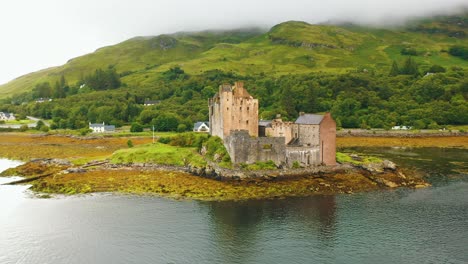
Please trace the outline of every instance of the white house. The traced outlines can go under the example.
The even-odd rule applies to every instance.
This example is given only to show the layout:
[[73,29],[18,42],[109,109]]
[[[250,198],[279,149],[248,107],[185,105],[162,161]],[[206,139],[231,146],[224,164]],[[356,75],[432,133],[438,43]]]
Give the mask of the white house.
[[90,128],[93,132],[94,133],[100,133],[111,132],[115,132],[115,126],[113,125],[105,125],[104,121],[102,124],[95,124],[89,123],[89,130]]
[[37,103],[51,102],[53,100],[50,98],[40,98],[35,101]]
[[159,100],[145,100],[144,102],[144,106],[150,106],[159,104],[161,101]]
[[208,122],[197,122],[194,124],[194,128],[193,131],[196,132],[210,132],[210,129],[208,124],[210,123]]
[[14,120],[16,119],[13,113],[10,113],[0,112],[0,120],[7,121]]
[[392,130],[409,130],[413,128],[409,126],[408,126],[394,126],[393,125]]

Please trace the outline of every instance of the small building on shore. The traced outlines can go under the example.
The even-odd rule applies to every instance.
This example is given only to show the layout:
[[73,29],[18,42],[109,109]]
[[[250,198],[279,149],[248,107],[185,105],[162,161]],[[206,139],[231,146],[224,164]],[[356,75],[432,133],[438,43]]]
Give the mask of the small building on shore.
[[205,122],[196,122],[194,125],[193,131],[196,132],[204,132],[208,133],[210,132],[209,123],[208,121],[203,121]]
[[115,126],[113,125],[105,125],[104,121],[102,124],[98,123],[92,124],[93,123],[89,123],[89,130],[90,128],[93,132],[94,133],[102,133],[115,132]]
[[13,113],[0,112],[0,120],[5,121],[12,121],[16,119],[16,118]]
[[276,164],[290,167],[298,165],[304,167],[323,165],[336,165],[336,124],[330,113],[320,114],[311,114],[301,113],[295,122],[284,122],[279,114],[275,120],[258,120],[258,101],[249,94],[241,82],[236,82],[233,86],[226,84],[220,86],[217,94],[209,100],[209,114],[210,134],[221,137],[233,163],[245,163],[249,164],[261,161],[272,161]]

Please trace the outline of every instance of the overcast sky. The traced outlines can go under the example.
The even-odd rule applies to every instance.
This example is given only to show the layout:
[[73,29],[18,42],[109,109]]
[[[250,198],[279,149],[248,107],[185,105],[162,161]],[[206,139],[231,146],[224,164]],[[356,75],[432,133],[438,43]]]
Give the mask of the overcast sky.
[[364,23],[385,23],[404,20],[409,17],[438,13],[447,13],[468,6],[468,0],[235,0],[63,0],[3,0],[0,4],[0,84],[27,73],[45,68],[64,64],[68,59],[89,53],[100,47],[117,43],[136,36],[156,35],[181,31],[192,31],[208,29],[226,29],[250,26],[270,27],[278,23],[289,20],[299,20],[315,23],[331,20],[347,20]]

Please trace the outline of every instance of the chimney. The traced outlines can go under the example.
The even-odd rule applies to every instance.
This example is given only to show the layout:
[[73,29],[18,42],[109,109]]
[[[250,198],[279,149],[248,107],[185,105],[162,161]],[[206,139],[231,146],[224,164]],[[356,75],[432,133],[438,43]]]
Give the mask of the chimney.
[[300,112],[299,115],[302,116],[306,113],[303,112]]

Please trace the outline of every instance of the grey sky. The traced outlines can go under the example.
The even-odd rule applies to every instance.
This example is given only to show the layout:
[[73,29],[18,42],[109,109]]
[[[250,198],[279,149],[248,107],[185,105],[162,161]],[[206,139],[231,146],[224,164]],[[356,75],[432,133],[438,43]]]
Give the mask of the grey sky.
[[447,13],[468,6],[468,0],[285,0],[239,0],[235,1],[211,0],[43,0],[4,0],[0,5],[0,84],[27,73],[49,67],[64,64],[68,59],[91,52],[100,47],[117,43],[135,36],[154,35],[179,31],[191,31],[209,29],[228,29],[255,25],[269,27],[286,20],[300,20],[314,23],[332,20],[350,20],[355,22],[381,24],[403,20],[410,17],[436,13]]

